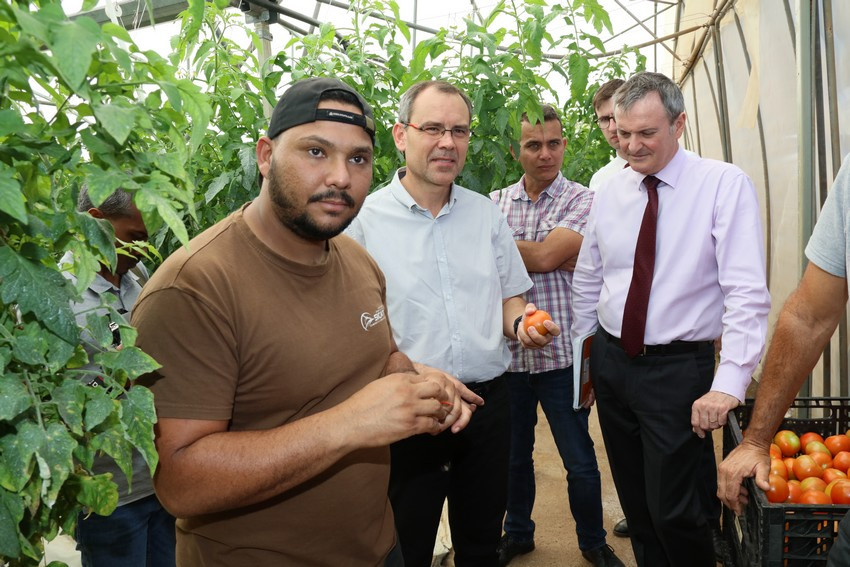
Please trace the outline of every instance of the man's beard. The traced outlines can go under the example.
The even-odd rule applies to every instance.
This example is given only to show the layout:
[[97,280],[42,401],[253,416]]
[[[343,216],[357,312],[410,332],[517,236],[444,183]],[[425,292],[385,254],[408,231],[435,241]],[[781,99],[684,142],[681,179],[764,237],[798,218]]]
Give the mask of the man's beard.
[[316,224],[304,208],[300,212],[290,193],[284,190],[287,185],[286,180],[282,183],[278,180],[277,171],[273,160],[268,174],[269,192],[271,200],[275,206],[277,216],[282,224],[297,235],[305,239],[315,241],[323,241],[334,237],[343,232],[351,222],[359,209],[354,200],[348,192],[330,189],[320,194],[311,196],[308,200],[308,204],[330,198],[338,199],[355,209],[355,214],[339,225],[334,227],[322,227]]

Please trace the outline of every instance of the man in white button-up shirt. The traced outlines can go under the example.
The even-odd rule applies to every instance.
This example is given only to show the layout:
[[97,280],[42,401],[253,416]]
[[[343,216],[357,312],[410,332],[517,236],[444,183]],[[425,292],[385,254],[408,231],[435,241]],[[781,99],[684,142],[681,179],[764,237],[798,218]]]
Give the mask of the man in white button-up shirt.
[[535,330],[525,331],[521,319],[537,310],[520,297],[532,285],[508,227],[497,206],[486,197],[454,184],[464,165],[469,142],[472,110],[468,96],[452,85],[437,80],[413,85],[402,97],[393,135],[397,148],[405,154],[406,166],[398,171],[388,185],[370,195],[347,233],[366,247],[386,274],[388,313],[399,348],[414,361],[452,373],[486,401],[477,409],[467,429],[457,434],[419,435],[391,446],[390,494],[406,567],[430,566],[443,501],[447,498],[456,565],[495,566],[506,498],[509,443],[509,406],[502,376],[511,360],[505,337],[516,338],[527,348],[542,348],[561,332],[556,324],[547,321],[545,337]]
[[[686,125],[682,92],[666,77],[656,73],[639,73],[617,90],[614,106],[619,142],[630,166],[604,183],[595,198],[573,279],[573,337],[597,329],[591,355],[591,371],[597,398],[599,419],[615,483],[628,523],[638,566],[711,566],[715,565],[706,482],[693,482],[705,465],[705,444],[711,443],[710,432],[723,426],[727,413],[741,402],[764,347],[770,301],[765,279],[765,263],[759,205],[752,182],[738,167],[686,153],[677,143]],[[632,324],[634,309],[624,319],[627,300],[639,286],[632,286],[638,236],[643,227],[651,185],[647,178],[657,178],[657,225],[644,330]],[[624,328],[628,337],[638,336],[642,344],[637,355],[629,355],[623,347]],[[714,338],[722,337],[720,360],[715,374]]]

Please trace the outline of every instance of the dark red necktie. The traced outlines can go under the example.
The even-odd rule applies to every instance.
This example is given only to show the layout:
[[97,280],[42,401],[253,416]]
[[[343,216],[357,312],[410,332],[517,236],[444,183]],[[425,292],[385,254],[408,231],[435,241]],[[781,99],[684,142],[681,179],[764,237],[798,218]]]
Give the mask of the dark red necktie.
[[624,309],[621,338],[624,349],[628,356],[633,357],[640,353],[643,347],[648,305],[655,263],[656,233],[658,209],[657,178],[651,175],[644,178],[648,201],[645,209],[636,244],[632,278]]

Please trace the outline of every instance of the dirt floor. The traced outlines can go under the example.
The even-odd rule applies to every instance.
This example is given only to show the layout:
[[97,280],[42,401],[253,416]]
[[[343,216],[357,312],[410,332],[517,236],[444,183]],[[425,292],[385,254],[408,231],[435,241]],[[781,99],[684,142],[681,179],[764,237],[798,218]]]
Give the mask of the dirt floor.
[[[540,411],[536,435],[537,439],[534,456],[537,485],[537,497],[533,517],[536,524],[535,551],[516,558],[511,562],[511,567],[582,567],[590,564],[581,557],[575,534],[575,524],[568,508],[565,474],[544,414]],[[609,533],[608,542],[627,567],[636,567],[629,540],[612,536],[613,525],[623,517],[613,484],[595,411],[591,414],[590,425],[591,435],[595,442],[602,483],[604,526]],[[80,567],[79,555],[74,549],[74,542],[70,537],[62,535],[47,547],[47,561],[60,560],[68,563],[69,567]],[[715,434],[715,444],[719,456],[721,435],[719,429]],[[442,562],[443,567],[454,567],[450,554]]]

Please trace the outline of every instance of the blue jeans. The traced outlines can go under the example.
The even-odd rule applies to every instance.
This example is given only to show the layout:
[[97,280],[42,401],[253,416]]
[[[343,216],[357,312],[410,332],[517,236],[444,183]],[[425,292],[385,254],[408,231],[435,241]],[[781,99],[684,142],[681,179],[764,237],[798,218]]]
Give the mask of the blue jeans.
[[567,487],[570,509],[575,520],[579,546],[584,552],[606,544],[606,532],[603,527],[601,495],[601,482],[593,443],[588,430],[589,409],[572,410],[573,390],[573,366],[564,369],[536,374],[506,372],[511,412],[511,443],[507,513],[504,525],[504,532],[517,541],[533,541],[535,525],[531,518],[536,491],[532,453],[535,440],[534,430],[537,423],[537,404],[541,404],[566,471]]
[[77,548],[81,553],[82,567],[174,567],[176,563],[175,556],[176,541],[175,530],[175,520],[161,505],[154,494],[139,500],[120,506],[109,517],[92,514],[87,517],[81,513],[78,519],[76,535]]

